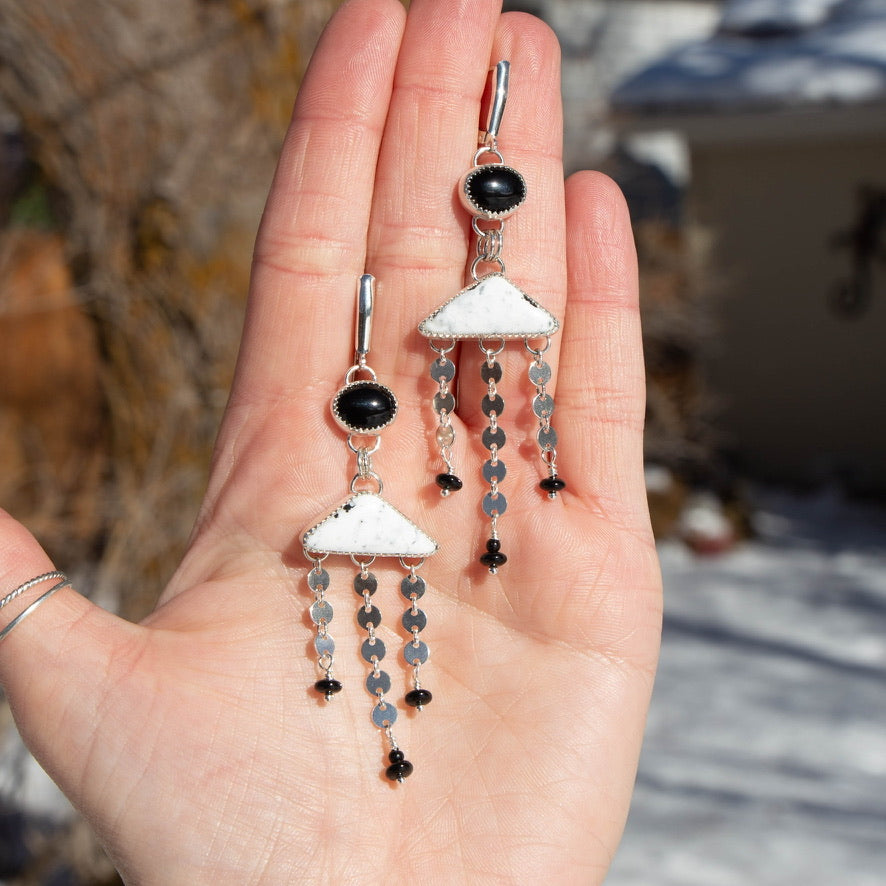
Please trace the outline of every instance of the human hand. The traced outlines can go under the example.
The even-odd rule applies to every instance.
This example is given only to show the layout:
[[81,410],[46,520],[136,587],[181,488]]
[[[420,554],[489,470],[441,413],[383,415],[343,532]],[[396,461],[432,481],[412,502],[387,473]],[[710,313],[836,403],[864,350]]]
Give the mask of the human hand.
[[[537,882],[598,883],[605,877],[627,814],[658,649],[661,592],[641,473],[644,391],[635,266],[628,214],[615,187],[602,176],[583,172],[562,185],[558,48],[550,30],[529,16],[500,13],[496,0],[413,0],[407,17],[398,0],[351,0],[333,17],[303,82],[259,235],[243,345],[206,496],[188,552],[153,613],[142,625],[128,624],[64,589],[0,643],[0,676],[28,746],[92,824],[127,882],[140,884],[425,883]],[[360,602],[350,589],[354,567],[330,560],[337,676],[346,688],[328,704],[318,699],[301,532],[343,500],[354,462],[328,410],[353,354],[353,287],[365,268],[379,280],[370,364],[399,398],[400,412],[373,461],[385,481],[385,497],[441,543],[423,569],[431,658],[422,676],[435,701],[418,716],[400,715],[395,735],[417,770],[403,786],[385,781],[383,736],[370,724],[359,628],[344,614]],[[527,180],[531,196],[507,227],[508,276],[563,321],[546,358],[553,368],[560,468],[570,487],[554,501],[544,500],[522,346],[501,354],[509,420],[508,511],[500,527],[509,562],[494,577],[476,561],[489,527],[479,507],[482,415],[478,349],[460,346],[456,454],[466,488],[444,500],[438,495],[428,346],[415,330],[420,319],[463,287],[470,256],[469,219],[453,195],[475,149],[481,96],[490,64],[503,57],[512,61],[511,92],[499,142],[506,158]],[[0,588],[12,586],[52,567],[35,541],[8,515],[0,517]],[[376,562],[377,602],[390,626],[402,610],[396,563]],[[392,677],[408,689],[406,668],[390,667]]]

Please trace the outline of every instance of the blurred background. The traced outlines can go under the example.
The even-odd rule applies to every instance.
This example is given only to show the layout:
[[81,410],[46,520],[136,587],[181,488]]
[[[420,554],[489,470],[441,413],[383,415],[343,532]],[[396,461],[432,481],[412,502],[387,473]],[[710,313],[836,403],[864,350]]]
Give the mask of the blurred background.
[[[538,14],[556,30],[563,46],[566,172],[592,166],[613,175],[628,196],[639,253],[648,381],[647,487],[665,575],[666,609],[662,662],[628,830],[607,882],[617,886],[883,886],[886,882],[886,41],[886,0],[515,0],[504,7]],[[177,562],[196,512],[236,356],[254,234],[301,73],[334,0],[0,0],[0,505],[20,518],[97,602],[135,620],[145,614]],[[0,708],[0,883],[93,886],[119,882],[91,835],[23,749],[4,704]]]

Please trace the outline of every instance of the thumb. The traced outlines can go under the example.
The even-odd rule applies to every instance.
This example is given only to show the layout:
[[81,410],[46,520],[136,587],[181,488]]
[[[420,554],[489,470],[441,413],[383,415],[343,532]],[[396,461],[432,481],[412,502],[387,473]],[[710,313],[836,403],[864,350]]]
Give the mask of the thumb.
[[[141,630],[94,605],[71,588],[62,588],[29,612],[0,641],[0,681],[21,734],[30,751],[66,793],[76,802],[76,787],[92,746],[98,713],[109,683],[113,678],[115,654],[130,632]],[[23,583],[55,569],[48,556],[24,527],[0,509],[0,596],[4,598]],[[0,629],[4,628],[62,579],[51,579],[24,590],[0,610]]]

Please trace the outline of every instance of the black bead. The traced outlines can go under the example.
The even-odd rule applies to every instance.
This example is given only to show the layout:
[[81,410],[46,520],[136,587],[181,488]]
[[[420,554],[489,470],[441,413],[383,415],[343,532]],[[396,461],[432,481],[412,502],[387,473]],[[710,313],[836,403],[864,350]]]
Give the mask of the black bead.
[[539,485],[541,489],[549,493],[556,493],[565,489],[568,484],[558,476],[554,475],[540,481]]
[[397,763],[402,761],[405,759],[405,755],[400,749],[395,749],[389,752],[389,761],[392,763]]
[[334,694],[338,693],[342,690],[342,686],[341,682],[331,678],[326,678],[317,681],[314,685],[315,690],[323,694],[328,699]]
[[468,202],[473,209],[483,215],[491,217],[500,217],[510,214],[523,203],[526,197],[526,185],[521,175],[510,167],[499,164],[487,164],[469,172],[464,181],[464,192]]
[[404,759],[388,766],[385,773],[387,778],[392,781],[400,781],[412,774],[414,767],[408,760]]
[[373,433],[390,424],[397,412],[397,402],[393,393],[384,386],[372,381],[358,381],[350,384],[338,391],[332,402],[333,415],[341,426],[352,433]]
[[404,698],[406,704],[412,707],[420,708],[430,703],[433,697],[430,691],[423,689],[416,689],[407,693]]
[[490,538],[486,543],[486,549],[488,552],[495,553],[499,552],[501,548],[501,543],[499,539],[494,538]]
[[435,481],[438,487],[447,492],[460,490],[463,486],[462,480],[454,474],[446,473],[441,473],[436,476]]
[[482,564],[490,568],[490,571],[506,563],[508,558],[507,556],[499,552],[486,552],[479,559]]

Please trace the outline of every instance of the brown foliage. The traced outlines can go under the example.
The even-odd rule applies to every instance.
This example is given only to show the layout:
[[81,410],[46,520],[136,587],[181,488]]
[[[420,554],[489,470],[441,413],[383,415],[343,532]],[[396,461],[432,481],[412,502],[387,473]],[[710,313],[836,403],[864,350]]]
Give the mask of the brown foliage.
[[[102,559],[91,564],[92,548],[81,557],[92,587],[105,595],[121,588],[120,608],[133,618],[148,610],[186,540],[205,479],[205,468],[232,371],[247,284],[251,246],[303,61],[337,0],[298,2],[255,0],[92,0],[87,9],[77,0],[0,0],[0,95],[20,118],[25,138],[45,179],[64,199],[63,234],[68,265],[76,268],[76,290],[89,307],[101,358],[102,393],[109,453],[109,483],[91,494],[101,503]],[[69,496],[70,490],[50,478],[40,495]],[[50,414],[64,412],[57,391]],[[3,503],[15,510],[22,504],[14,498]],[[38,520],[33,526],[43,535],[47,527]],[[85,477],[72,486],[93,484]]]
[[634,230],[638,253],[644,346],[647,368],[647,420],[646,451],[647,459],[676,469],[709,461],[712,452],[711,402],[702,382],[701,361],[710,336],[708,314],[711,297],[711,282],[705,266],[705,250],[699,234],[661,221],[643,221],[636,224]]
[[[202,493],[210,451],[232,374],[248,280],[252,242],[302,68],[322,25],[340,0],[78,0],[0,0],[0,106],[16,115],[33,164],[63,204],[55,235],[10,230],[0,245],[0,428],[0,504],[25,520],[84,591],[95,593],[133,619],[149,611],[185,544]],[[19,882],[36,882],[53,859],[89,857],[79,868],[85,883],[108,883],[107,864],[90,862],[92,844],[75,821],[68,836],[37,848],[36,869]]]
[[71,545],[90,548],[102,526],[97,491],[107,455],[106,421],[101,390],[101,367],[94,327],[76,298],[65,260],[61,236],[27,229],[12,229],[0,235],[0,338],[5,344],[0,350],[0,414],[3,420],[0,435],[0,486],[3,502],[14,502],[20,514],[40,536],[53,555],[61,558],[71,553]]

